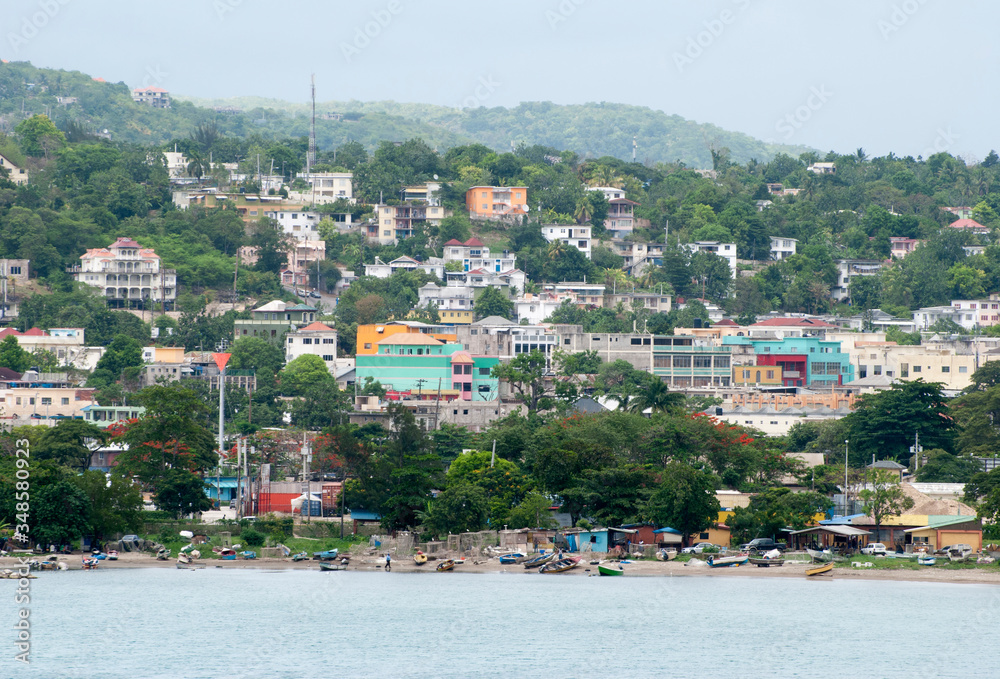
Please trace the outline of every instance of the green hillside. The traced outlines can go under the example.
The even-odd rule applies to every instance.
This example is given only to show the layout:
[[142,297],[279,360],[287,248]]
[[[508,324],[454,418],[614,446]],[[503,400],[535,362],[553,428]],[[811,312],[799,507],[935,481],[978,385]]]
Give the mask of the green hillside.
[[[796,156],[809,148],[767,144],[754,138],[643,107],[606,103],[558,105],[547,102],[526,102],[514,108],[457,109],[423,104],[351,101],[318,103],[317,139],[320,150],[330,150],[352,139],[373,150],[381,140],[403,140],[419,137],[441,152],[455,146],[477,142],[502,151],[518,144],[538,144],[572,151],[583,157],[611,156],[630,160],[634,135],[638,145],[637,160],[648,163],[681,161],[692,167],[712,167],[711,149],[729,148],[732,161],[743,163],[753,159],[766,161],[783,152]],[[72,123],[89,133],[107,130],[114,140],[147,144],[161,144],[174,139],[189,137],[200,124],[214,120],[221,134],[242,137],[258,135],[265,139],[296,138],[309,134],[308,105],[254,97],[225,100],[203,100],[175,97],[171,110],[160,110],[132,103],[128,84],[99,82],[80,72],[36,68],[25,62],[0,64],[0,131],[8,131],[24,117],[45,112],[64,130]],[[79,102],[62,106],[56,97],[77,97]],[[215,108],[235,107],[239,112],[218,112]]]

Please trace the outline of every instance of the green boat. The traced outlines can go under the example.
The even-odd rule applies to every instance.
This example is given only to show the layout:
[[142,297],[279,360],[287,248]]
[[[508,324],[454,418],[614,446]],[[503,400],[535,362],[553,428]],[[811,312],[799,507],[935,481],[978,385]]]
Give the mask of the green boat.
[[598,566],[599,575],[604,576],[620,576],[624,575],[624,571],[621,566],[616,566],[600,564]]

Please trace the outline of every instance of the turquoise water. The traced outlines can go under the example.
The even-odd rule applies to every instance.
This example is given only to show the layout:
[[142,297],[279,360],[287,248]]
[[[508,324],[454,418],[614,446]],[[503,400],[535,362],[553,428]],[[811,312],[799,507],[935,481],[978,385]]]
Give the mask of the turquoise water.
[[186,678],[483,677],[892,677],[921,678],[990,676],[1000,631],[1000,588],[993,586],[834,580],[817,582],[803,578],[691,577],[610,578],[511,574],[468,574],[230,570],[110,569],[93,572],[43,573],[31,583],[32,663],[27,667],[13,662],[14,582],[0,581],[0,624],[5,631],[0,660],[0,677],[89,678]]

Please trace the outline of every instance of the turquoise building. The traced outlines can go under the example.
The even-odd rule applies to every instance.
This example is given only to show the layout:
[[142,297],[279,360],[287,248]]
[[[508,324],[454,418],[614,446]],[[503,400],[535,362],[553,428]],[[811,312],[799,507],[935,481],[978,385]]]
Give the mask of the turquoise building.
[[492,368],[500,362],[497,357],[473,356],[465,351],[463,345],[444,343],[424,333],[397,333],[378,343],[374,354],[357,354],[356,359],[356,380],[361,384],[369,377],[381,383],[387,390],[409,392],[422,398],[450,398],[472,401],[496,401],[499,395],[499,380],[491,376]]
[[782,369],[782,386],[810,386],[820,388],[849,383],[854,380],[854,370],[849,354],[842,352],[840,342],[823,340],[816,337],[795,337],[778,340],[774,339],[757,339],[740,336],[723,337],[723,344],[730,346],[752,346],[756,359],[755,366],[776,366]]

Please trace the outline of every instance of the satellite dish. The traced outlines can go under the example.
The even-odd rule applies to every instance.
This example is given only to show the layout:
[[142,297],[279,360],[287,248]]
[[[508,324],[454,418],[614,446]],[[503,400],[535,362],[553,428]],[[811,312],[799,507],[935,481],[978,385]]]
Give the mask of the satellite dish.
[[530,206],[526,204],[522,205],[522,207],[525,212],[529,212],[530,210]]
[[434,174],[433,177],[434,180],[438,180],[438,178],[439,178],[437,174]]

